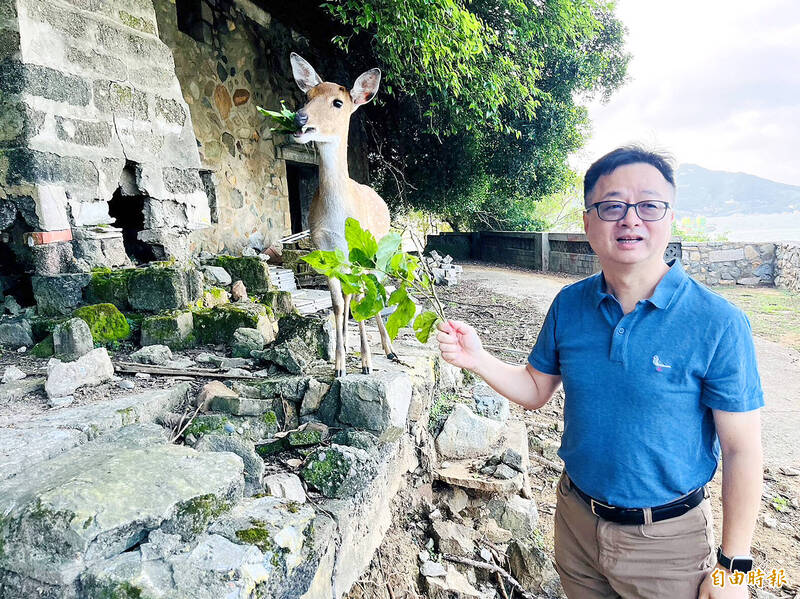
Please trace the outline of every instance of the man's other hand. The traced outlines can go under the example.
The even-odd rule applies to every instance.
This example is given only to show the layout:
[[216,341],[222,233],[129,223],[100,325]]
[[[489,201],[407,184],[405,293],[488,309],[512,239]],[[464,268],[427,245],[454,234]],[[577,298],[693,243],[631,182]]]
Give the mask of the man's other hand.
[[699,591],[698,599],[747,599],[749,595],[747,584],[735,585],[728,577],[728,572],[720,569],[720,572],[725,573],[725,582],[723,587],[714,585],[713,570],[709,573],[701,585]]
[[484,352],[481,341],[473,327],[461,321],[450,320],[439,323],[437,338],[440,350],[445,361],[457,367],[475,371]]

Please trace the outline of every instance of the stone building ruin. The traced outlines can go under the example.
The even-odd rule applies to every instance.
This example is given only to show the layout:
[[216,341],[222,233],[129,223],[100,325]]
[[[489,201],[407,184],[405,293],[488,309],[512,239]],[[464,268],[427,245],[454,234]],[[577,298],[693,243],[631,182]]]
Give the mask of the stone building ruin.
[[[327,79],[349,80],[357,68],[329,55],[328,36],[311,39],[272,13],[288,10],[282,4],[265,0],[1,0],[0,7],[0,269],[1,291],[29,307],[41,295],[76,286],[92,268],[129,266],[157,260],[184,260],[201,252],[239,254],[246,246],[261,250],[285,236],[303,230],[316,181],[315,152],[273,132],[256,107],[278,108],[282,98],[293,108],[303,100],[291,76],[288,55],[294,50],[314,59]],[[363,178],[367,171],[363,128],[357,119],[352,126],[350,168],[354,177]]]

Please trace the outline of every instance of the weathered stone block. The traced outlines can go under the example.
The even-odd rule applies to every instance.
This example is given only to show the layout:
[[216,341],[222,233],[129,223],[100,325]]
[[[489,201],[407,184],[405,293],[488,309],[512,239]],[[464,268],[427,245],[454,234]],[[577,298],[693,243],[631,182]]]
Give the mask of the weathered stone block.
[[293,314],[279,318],[278,327],[277,344],[293,338],[300,338],[323,359],[331,361],[335,355],[335,331],[334,318],[332,314],[321,317],[315,316],[303,316]]
[[135,270],[131,268],[125,269],[115,269],[105,268],[92,271],[90,281],[84,292],[87,303],[111,303],[121,310],[130,310],[128,284],[128,280]]
[[97,167],[90,161],[72,156],[61,156],[57,154],[24,148],[9,149],[4,153],[8,160],[8,168],[6,176],[6,182],[11,185],[17,185],[23,183],[70,183],[86,187],[95,187],[98,183],[99,177]]
[[38,275],[47,276],[54,276],[68,271],[75,270],[75,257],[73,253],[73,246],[71,242],[57,242],[34,246],[31,249],[35,271]]
[[51,100],[78,106],[87,106],[90,99],[90,91],[85,80],[45,66],[21,63],[7,60],[0,64],[0,89],[8,93],[19,93],[24,92],[34,96],[38,96]]
[[263,350],[265,342],[263,335],[257,329],[247,328],[240,328],[234,332],[232,348],[232,357],[240,357],[249,358],[252,351],[258,351]]
[[155,110],[156,116],[168,122],[183,126],[187,116],[184,108],[181,104],[174,100],[160,97],[156,97]]
[[262,351],[253,350],[251,355],[265,363],[276,365],[292,374],[301,374],[306,372],[317,356],[312,351],[301,338],[294,338],[287,341],[275,344],[271,347]]
[[745,258],[744,248],[738,248],[716,250],[709,252],[709,261],[713,263],[716,262],[724,262],[740,260]]
[[487,417],[500,422],[505,422],[510,415],[509,403],[507,398],[503,397],[486,384],[482,383],[475,385],[472,389],[472,394],[476,407],[476,411],[479,415]]
[[256,294],[270,291],[274,289],[270,281],[268,263],[264,262],[257,257],[247,257],[219,256],[216,260],[215,264],[225,269],[231,276],[232,280],[241,280],[246,287],[249,294]]
[[267,339],[272,339],[274,335],[274,323],[267,307],[260,304],[236,303],[222,305],[207,309],[199,309],[194,312],[194,331],[199,343],[226,343],[231,340],[237,328],[255,328]]
[[202,297],[203,285],[202,276],[195,268],[188,266],[153,266],[141,269],[137,269],[128,277],[129,303],[136,310],[155,312],[186,307],[197,302]]
[[373,458],[365,451],[357,448],[333,445],[329,447],[317,449],[307,458],[306,464],[301,472],[303,479],[327,497],[338,498],[350,497],[359,491],[374,477],[376,470]]
[[5,346],[14,349],[24,346],[29,347],[33,344],[32,331],[30,322],[23,319],[0,322],[0,346]]
[[70,395],[78,388],[84,386],[96,386],[110,379],[115,372],[106,348],[97,348],[89,352],[72,362],[63,363],[53,357],[48,364],[48,376],[45,385],[45,391],[50,399],[64,397]]
[[253,443],[233,436],[213,435],[206,435],[199,440],[195,447],[196,451],[219,452],[228,452],[239,456],[242,460],[244,467],[245,495],[250,496],[262,492],[262,483],[265,466],[263,459],[255,452]]
[[405,431],[406,421],[412,393],[412,383],[407,374],[399,372],[379,372],[368,375],[352,375],[340,380],[340,408],[338,418],[341,423],[380,434],[392,428],[396,428]]
[[59,359],[70,361],[79,358],[93,349],[93,340],[92,333],[87,323],[83,320],[79,318],[73,318],[55,326],[53,334],[54,353]]
[[445,458],[462,458],[479,456],[486,453],[494,442],[499,438],[502,431],[502,425],[495,420],[476,415],[462,404],[456,404],[436,440],[436,446],[440,455]]
[[287,315],[298,314],[293,301],[290,291],[273,291],[260,294],[258,297],[261,302],[271,307],[276,316],[280,318]]
[[148,116],[147,103],[147,97],[145,93],[132,87],[116,82],[104,80],[98,80],[94,82],[93,89],[94,104],[99,111],[121,115],[140,120],[147,120]]
[[164,228],[147,229],[140,232],[136,237],[141,241],[149,245],[158,259],[163,260],[169,260],[173,259],[179,261],[187,260],[190,256],[188,231],[185,229],[164,227]]
[[94,121],[87,121],[56,116],[56,136],[61,140],[79,145],[88,146],[103,147],[109,144],[111,140],[111,126],[108,122]]
[[168,346],[173,350],[183,349],[194,346],[196,342],[194,335],[194,319],[191,311],[178,312],[144,318],[141,327],[141,345],[155,345],[160,344]]
[[33,293],[40,313],[44,315],[66,315],[71,313],[76,307],[82,303],[83,291],[91,279],[91,275],[83,273],[76,274],[63,274],[52,276],[32,276]]

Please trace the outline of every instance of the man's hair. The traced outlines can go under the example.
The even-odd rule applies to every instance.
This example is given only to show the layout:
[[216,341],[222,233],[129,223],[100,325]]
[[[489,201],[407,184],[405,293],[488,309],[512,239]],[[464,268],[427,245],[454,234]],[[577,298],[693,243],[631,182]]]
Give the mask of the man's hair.
[[586,172],[584,179],[584,198],[585,206],[589,206],[589,198],[597,182],[600,177],[611,173],[618,168],[625,165],[640,163],[646,163],[656,168],[670,185],[675,188],[673,160],[671,155],[650,150],[638,145],[629,145],[620,147],[608,153],[593,163]]

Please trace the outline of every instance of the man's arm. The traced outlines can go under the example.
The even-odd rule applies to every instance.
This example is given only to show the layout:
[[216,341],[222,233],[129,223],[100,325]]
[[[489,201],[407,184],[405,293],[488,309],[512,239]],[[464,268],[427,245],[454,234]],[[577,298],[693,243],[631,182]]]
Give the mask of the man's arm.
[[714,409],[713,415],[722,450],[723,467],[722,494],[723,515],[722,538],[721,545],[725,556],[744,555],[749,554],[756,521],[760,506],[763,480],[760,409],[744,412],[728,412]]
[[448,362],[458,367],[472,371],[479,376],[497,392],[525,408],[531,410],[540,408],[551,398],[561,381],[561,376],[542,373],[529,365],[514,365],[503,362],[485,351],[474,328],[462,322],[451,320],[438,326],[440,332],[437,335],[443,358]]

